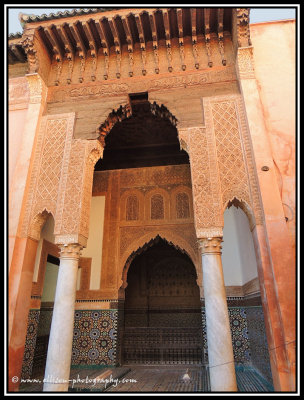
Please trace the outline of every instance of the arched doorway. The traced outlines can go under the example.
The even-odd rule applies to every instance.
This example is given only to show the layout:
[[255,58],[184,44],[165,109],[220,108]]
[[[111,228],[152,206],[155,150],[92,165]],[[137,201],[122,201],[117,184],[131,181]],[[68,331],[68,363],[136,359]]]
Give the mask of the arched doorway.
[[203,343],[200,295],[195,268],[190,258],[158,236],[146,250],[135,256],[130,266],[127,277],[128,285],[125,292],[124,328],[122,351],[122,360],[124,364],[203,364]]

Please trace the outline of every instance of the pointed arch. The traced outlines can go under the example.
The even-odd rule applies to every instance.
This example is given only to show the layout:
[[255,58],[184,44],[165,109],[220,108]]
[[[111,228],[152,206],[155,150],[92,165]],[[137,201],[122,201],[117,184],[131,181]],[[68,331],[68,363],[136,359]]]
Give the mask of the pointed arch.
[[228,209],[232,206],[234,206],[237,208],[241,208],[242,210],[246,215],[248,219],[250,227],[251,232],[252,231],[256,225],[256,222],[255,217],[253,211],[251,207],[246,201],[242,200],[240,200],[236,197],[235,197],[231,200],[227,201],[224,207],[223,208],[223,214],[225,211],[227,207]]
[[184,239],[173,231],[159,230],[150,232],[130,244],[121,257],[119,267],[119,274],[121,278],[119,285],[120,296],[127,286],[127,274],[130,266],[135,257],[159,241],[164,239],[164,241],[189,257],[195,267],[197,276],[197,283],[201,291],[202,287],[202,275],[201,260],[198,252],[198,248]]
[[54,218],[53,213],[45,208],[41,212],[37,212],[33,218],[32,219],[29,227],[28,236],[33,239],[39,241],[40,239],[41,231],[46,222],[50,215]]
[[[130,103],[122,105],[117,109],[110,112],[105,121],[101,124],[97,130],[99,136],[99,140],[104,148],[105,144],[105,139],[115,125],[117,123],[129,118],[134,114],[133,109]],[[162,119],[168,119],[175,128],[177,125],[177,119],[163,104],[159,105],[154,101],[153,103],[147,102],[148,107],[149,105],[149,111],[154,115]]]

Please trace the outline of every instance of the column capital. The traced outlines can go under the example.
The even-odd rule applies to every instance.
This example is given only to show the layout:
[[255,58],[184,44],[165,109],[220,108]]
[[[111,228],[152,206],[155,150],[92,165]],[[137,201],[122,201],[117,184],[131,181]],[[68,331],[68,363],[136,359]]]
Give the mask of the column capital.
[[222,241],[222,237],[209,237],[205,238],[199,238],[198,241],[199,246],[201,250],[202,255],[206,254],[210,254],[221,255],[221,251],[222,247],[221,245]]
[[36,72],[34,73],[30,73],[25,75],[26,78],[29,86],[29,102],[33,104],[40,103],[46,99],[47,88],[43,80],[40,75]]
[[58,246],[60,249],[60,259],[79,259],[83,246],[77,243],[70,243],[66,244],[58,244]]
[[86,247],[87,243],[87,238],[80,234],[58,234],[60,235],[55,235],[55,245],[56,243],[59,247],[62,245],[74,244],[78,244],[83,247]]

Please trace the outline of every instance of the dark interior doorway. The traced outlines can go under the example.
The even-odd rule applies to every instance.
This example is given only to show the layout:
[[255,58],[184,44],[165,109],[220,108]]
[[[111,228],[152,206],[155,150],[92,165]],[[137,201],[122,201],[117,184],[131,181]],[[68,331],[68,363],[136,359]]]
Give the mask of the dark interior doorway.
[[201,364],[203,360],[203,349],[202,326],[200,297],[199,288],[196,282],[197,277],[195,268],[190,258],[165,241],[159,238],[147,250],[136,256],[130,266],[127,277],[128,285],[125,292],[125,303],[123,349],[122,355],[124,364]]

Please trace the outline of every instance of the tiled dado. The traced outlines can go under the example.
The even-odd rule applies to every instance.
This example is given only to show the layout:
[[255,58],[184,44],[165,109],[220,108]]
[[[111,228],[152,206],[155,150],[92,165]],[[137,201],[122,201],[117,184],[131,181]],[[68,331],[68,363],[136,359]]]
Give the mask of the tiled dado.
[[[250,347],[245,309],[241,307],[236,307],[230,308],[229,306],[228,310],[229,314],[234,356],[235,363],[250,363],[251,359],[250,354]],[[205,360],[208,361],[208,349],[206,327],[206,318],[205,309],[206,308],[202,307],[202,320],[203,334],[204,346]]]
[[251,360],[252,364],[256,369],[260,371],[263,376],[267,379],[269,383],[272,383],[272,377],[270,365],[268,346],[265,330],[264,316],[263,311],[261,306],[259,307],[246,307],[246,316],[249,335],[251,351]]
[[[272,385],[272,378],[267,341],[265,330],[264,316],[263,313],[262,306],[229,306],[229,300],[228,303],[228,308],[233,347],[234,359],[236,364],[253,365],[265,378]],[[208,362],[208,353],[206,329],[206,322],[205,307],[202,307],[202,320],[204,347],[205,359]]]
[[[120,340],[119,336],[123,325],[123,309],[116,303],[117,308],[99,310],[85,309],[76,309],[75,313],[73,346],[72,353],[72,365],[102,365],[113,366],[118,364],[120,360]],[[232,336],[234,359],[237,364],[250,364],[257,368],[270,383],[272,383],[268,349],[262,307],[258,306],[233,307],[228,306]],[[39,319],[43,318],[43,310],[30,310],[22,373],[22,378],[30,378],[32,371],[37,335],[46,334],[44,327],[40,326]],[[208,354],[206,328],[205,308],[202,306],[202,321],[205,361],[208,361]],[[50,322],[50,312],[47,316],[47,321]],[[116,304],[110,303],[112,307]],[[50,325],[43,322],[43,325]]]
[[72,352],[72,365],[103,365],[112,366],[117,364],[117,350],[118,320],[119,310],[76,310],[75,312],[73,345]]
[[[117,355],[119,352],[118,329],[122,323],[122,318],[121,311],[117,309],[95,310],[88,310],[76,309],[74,320],[74,332],[72,354],[72,365],[103,365],[112,366],[117,364]],[[36,349],[37,337],[44,337],[49,334],[52,315],[52,310],[31,309],[29,313],[27,332],[22,370],[22,378],[27,379],[32,376],[35,351]],[[118,306],[118,302],[110,304]]]
[[34,356],[36,344],[37,335],[40,316],[40,309],[32,309],[29,311],[27,331],[23,361],[21,375],[22,379],[28,379],[31,377],[33,365]]

